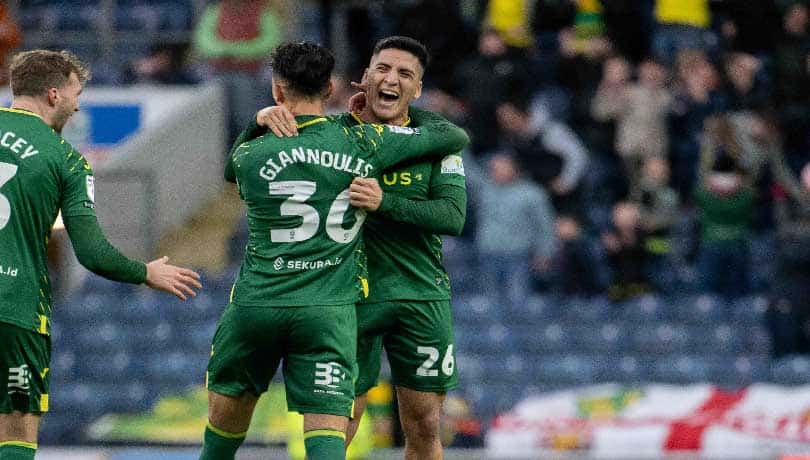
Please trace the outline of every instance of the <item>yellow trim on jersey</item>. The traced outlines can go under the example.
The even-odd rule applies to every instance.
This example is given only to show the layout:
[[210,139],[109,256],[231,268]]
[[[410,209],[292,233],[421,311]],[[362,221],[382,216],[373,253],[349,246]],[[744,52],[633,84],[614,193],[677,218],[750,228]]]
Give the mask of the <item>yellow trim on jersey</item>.
[[[350,112],[350,114],[360,125],[365,124],[367,123],[358,116],[355,112]],[[405,127],[411,124],[411,119],[409,116],[401,126]]]
[[313,437],[322,436],[327,436],[338,437],[345,441],[346,437],[345,433],[337,430],[327,429],[318,429],[304,432],[304,440],[309,439]]
[[22,441],[0,441],[0,447],[7,446],[13,446],[26,448],[36,450],[38,447],[37,443],[33,443]]
[[[40,411],[43,412],[48,412],[49,410],[49,395],[47,394],[42,394],[40,398]],[[47,373],[47,368],[46,371]]]
[[368,298],[369,294],[369,288],[368,281],[365,277],[360,276],[359,277],[364,298]]
[[299,129],[319,123],[323,122],[328,121],[327,118],[323,117],[319,117],[299,124],[297,124],[297,128]]
[[235,288],[235,284],[233,284],[231,290],[230,289],[229,299],[229,303],[232,303],[233,301],[234,294]]
[[49,368],[44,368],[44,369],[40,374],[40,375],[43,380],[48,373],[49,371]]
[[207,425],[208,429],[217,435],[225,438],[232,439],[242,439],[246,437],[247,431],[239,433],[230,433],[222,430],[215,427],[209,422]]
[[40,324],[37,332],[41,334],[47,335],[48,333],[47,328],[47,324],[48,318],[44,315],[39,315],[39,318]]
[[0,107],[0,111],[14,113],[27,115],[36,117],[44,121],[40,115],[30,111],[26,110],[10,108],[4,108]]

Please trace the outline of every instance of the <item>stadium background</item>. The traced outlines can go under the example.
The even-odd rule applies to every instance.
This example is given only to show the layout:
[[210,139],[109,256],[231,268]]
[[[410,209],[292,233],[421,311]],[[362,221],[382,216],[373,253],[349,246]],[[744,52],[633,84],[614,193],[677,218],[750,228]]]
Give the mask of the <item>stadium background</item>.
[[[51,407],[40,434],[43,458],[193,458],[192,450],[123,449],[129,446],[196,444],[206,418],[200,391],[214,326],[236,272],[247,233],[240,203],[219,178],[225,151],[239,126],[270,99],[266,52],[281,39],[321,41],[334,49],[339,61],[338,90],[330,109],[342,110],[376,39],[396,32],[422,39],[433,55],[420,104],[466,126],[474,139],[465,159],[471,202],[464,236],[445,239],[445,262],[453,281],[457,360],[462,383],[446,406],[449,444],[482,449],[496,418],[529,396],[611,382],[619,385],[597,394],[614,396],[609,416],[618,414],[635,390],[652,395],[651,383],[712,384],[730,393],[753,384],[773,383],[801,390],[810,380],[806,318],[810,236],[808,9],[802,1],[732,0],[535,0],[267,1],[274,30],[255,29],[265,48],[236,45],[229,56],[212,51],[199,24],[210,2],[203,0],[24,0],[7,2],[7,24],[19,26],[20,35],[4,33],[5,49],[68,48],[93,65],[94,79],[65,135],[94,163],[100,220],[113,241],[132,256],[166,255],[203,270],[205,290],[189,304],[87,275],[73,260],[64,234],[57,231],[51,254],[59,297],[55,307]],[[277,391],[253,423],[251,456],[283,458],[287,429],[297,423],[280,410]],[[399,439],[390,391],[384,386],[377,390],[367,441],[394,448]],[[587,455],[594,439],[577,430],[552,434],[527,452],[539,456],[539,448]],[[491,289],[482,282],[497,275],[513,281],[509,289]],[[246,0],[236,8],[258,13],[263,3]],[[774,457],[778,450],[764,450],[748,456]],[[510,197],[493,205],[492,196]]]

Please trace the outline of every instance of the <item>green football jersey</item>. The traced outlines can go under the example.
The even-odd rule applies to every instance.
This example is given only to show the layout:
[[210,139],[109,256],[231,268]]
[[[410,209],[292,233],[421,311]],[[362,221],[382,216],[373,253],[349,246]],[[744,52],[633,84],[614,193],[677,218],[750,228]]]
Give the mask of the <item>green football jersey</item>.
[[89,164],[78,152],[37,115],[27,111],[12,109],[0,109],[0,320],[45,334],[49,333],[52,302],[46,256],[47,246],[53,224],[60,209],[65,216],[94,215],[94,178]]
[[464,147],[468,140],[465,132],[438,116],[418,129],[381,125],[348,126],[333,117],[299,117],[299,137],[283,138],[268,134],[242,144],[234,150],[227,169],[237,182],[240,195],[247,205],[249,238],[244,261],[232,294],[232,301],[238,305],[253,306],[276,306],[336,305],[356,303],[362,284],[358,276],[359,234],[367,213],[349,205],[349,187],[354,177],[379,177],[384,169],[402,161]]
[[[450,281],[442,262],[442,240],[440,236],[415,226],[392,220],[376,213],[372,213],[367,217],[364,233],[365,252],[367,256],[369,295],[362,301],[372,303],[395,300],[446,300],[450,298]],[[393,193],[406,199],[419,201],[430,200],[430,189],[443,185],[450,185],[466,188],[462,158],[459,152],[442,157],[412,160],[385,171],[380,181],[380,185],[384,193]],[[363,121],[351,114],[345,114],[340,116],[343,122],[353,126]]]

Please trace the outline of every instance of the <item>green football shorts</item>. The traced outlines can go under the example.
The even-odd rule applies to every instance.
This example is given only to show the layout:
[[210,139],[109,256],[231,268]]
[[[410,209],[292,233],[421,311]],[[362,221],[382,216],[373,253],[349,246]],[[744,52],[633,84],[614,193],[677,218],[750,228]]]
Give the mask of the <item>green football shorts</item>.
[[355,393],[360,396],[376,385],[380,371],[381,350],[384,346],[390,364],[393,384],[418,391],[442,393],[455,388],[458,380],[453,345],[453,326],[450,301],[392,301],[357,305],[358,337],[357,361],[359,370]]
[[49,382],[49,365],[51,354],[51,341],[49,336],[45,335],[7,323],[0,322],[0,413],[7,414],[17,411],[24,413],[43,413],[49,411],[49,400],[48,396]]
[[327,414],[351,417],[353,405],[356,343],[356,313],[354,305],[290,307],[244,307],[231,303],[226,308],[218,324],[214,337],[207,375],[207,387],[210,391],[234,397],[248,391],[258,396],[266,390],[281,362],[289,410],[301,413]]

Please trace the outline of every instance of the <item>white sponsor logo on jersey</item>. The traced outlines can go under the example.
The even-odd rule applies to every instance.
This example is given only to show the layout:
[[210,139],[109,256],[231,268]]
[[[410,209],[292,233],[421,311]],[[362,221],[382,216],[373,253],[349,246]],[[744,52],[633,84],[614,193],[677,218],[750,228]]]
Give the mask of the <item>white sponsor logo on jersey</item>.
[[89,200],[94,203],[95,199],[94,188],[94,176],[86,176],[86,183],[87,195]]
[[28,392],[30,388],[30,377],[31,375],[27,365],[24,364],[18,367],[12,367],[8,369],[9,376],[8,377],[8,394],[26,392]]
[[413,128],[391,125],[386,125],[387,129],[392,133],[409,135],[419,135],[420,133],[419,128]]
[[465,174],[462,157],[459,155],[449,155],[444,157],[441,163],[441,174],[457,174],[465,177]]
[[326,386],[332,388],[338,388],[341,381],[345,380],[347,375],[340,364],[335,362],[330,362],[326,363],[315,363],[316,368],[314,384]]

